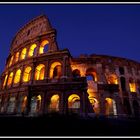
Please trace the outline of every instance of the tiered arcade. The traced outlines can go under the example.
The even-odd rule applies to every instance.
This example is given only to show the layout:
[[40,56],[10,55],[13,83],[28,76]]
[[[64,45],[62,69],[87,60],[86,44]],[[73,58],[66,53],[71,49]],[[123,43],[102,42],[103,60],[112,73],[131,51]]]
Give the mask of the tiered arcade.
[[51,24],[46,16],[42,15],[32,20],[23,27],[16,35],[12,42],[9,56],[6,61],[6,66],[1,76],[0,93],[0,114],[21,115],[21,114],[28,115],[41,115],[53,112],[63,113],[61,114],[74,113],[82,114],[86,115],[90,113],[94,113],[98,115],[117,116],[139,116],[140,92],[140,64],[137,62],[123,58],[101,55],[92,55],[88,56],[82,55],[76,59],[72,57],[68,49],[59,50],[56,40],[56,30],[52,28]]

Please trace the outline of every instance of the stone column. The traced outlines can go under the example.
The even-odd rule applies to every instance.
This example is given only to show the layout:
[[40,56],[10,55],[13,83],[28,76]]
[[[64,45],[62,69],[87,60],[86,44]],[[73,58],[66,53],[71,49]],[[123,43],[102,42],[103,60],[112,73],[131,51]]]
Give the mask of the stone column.
[[26,110],[25,114],[28,115],[29,115],[31,107],[30,104],[31,104],[31,100],[32,96],[30,92],[30,87],[28,87],[27,100]]
[[39,56],[40,43],[38,40],[37,42],[35,42],[37,46],[36,51],[36,52],[35,56]]
[[63,59],[62,74],[62,78],[66,78],[67,76],[67,72],[68,70],[67,65],[67,61],[68,57],[66,56],[64,56]]
[[36,64],[37,63],[33,62],[31,75],[31,84],[33,84],[35,72]]
[[99,91],[100,97],[99,96],[100,101],[99,99],[100,112],[101,115],[105,115],[105,100],[102,94],[104,93],[100,92]]
[[59,105],[60,113],[65,114],[67,114],[68,106],[68,102],[67,98],[65,94],[67,93],[63,92],[61,94],[60,101]]

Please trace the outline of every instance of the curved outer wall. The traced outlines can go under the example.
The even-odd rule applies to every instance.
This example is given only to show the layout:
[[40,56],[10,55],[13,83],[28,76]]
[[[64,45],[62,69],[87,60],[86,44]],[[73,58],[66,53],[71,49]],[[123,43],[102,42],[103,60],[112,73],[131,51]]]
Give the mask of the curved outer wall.
[[7,58],[5,68],[1,76],[0,93],[0,114],[23,115],[40,115],[55,112],[64,114],[71,113],[76,113],[84,115],[95,113],[98,115],[115,116],[139,116],[140,92],[140,64],[137,62],[123,58],[101,55],[92,55],[88,56],[82,55],[78,58],[73,58],[68,49],[59,50],[56,39],[56,30],[52,28],[51,24],[46,16],[42,15],[32,20],[28,23],[17,33],[12,42],[10,52]]

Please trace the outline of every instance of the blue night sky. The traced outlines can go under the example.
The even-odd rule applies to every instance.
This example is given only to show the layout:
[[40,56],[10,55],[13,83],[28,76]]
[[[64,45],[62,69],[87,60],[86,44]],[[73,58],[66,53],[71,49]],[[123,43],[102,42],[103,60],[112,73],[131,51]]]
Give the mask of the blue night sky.
[[105,4],[99,5],[95,4],[85,5],[67,5],[69,4],[61,5],[40,4],[32,5],[4,5],[0,4],[0,58],[1,62],[0,69],[0,74],[4,69],[5,61],[9,53],[10,45],[14,36],[19,29],[29,21],[33,18],[42,14],[46,14],[48,17],[52,25],[57,31],[57,39],[58,45],[60,49],[68,48],[73,56],[76,57],[82,54],[100,54],[116,56],[127,58],[140,62],[140,5],[123,5],[119,4],[115,5],[109,5]]

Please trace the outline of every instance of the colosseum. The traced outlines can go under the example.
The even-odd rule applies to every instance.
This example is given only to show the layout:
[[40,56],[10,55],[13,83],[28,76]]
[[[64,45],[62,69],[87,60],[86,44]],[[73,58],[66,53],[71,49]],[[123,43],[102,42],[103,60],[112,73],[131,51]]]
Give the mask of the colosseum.
[[93,54],[89,55],[81,55],[77,58],[74,58],[67,49],[60,50],[56,40],[56,30],[51,25],[47,16],[44,14],[33,19],[20,29],[12,40],[10,51],[6,61],[5,67],[0,78],[0,115],[14,115],[37,116],[56,112],[62,114],[76,113],[85,116],[89,114],[108,116],[127,116],[138,117],[140,113],[140,63],[129,59],[104,55],[97,55]]

